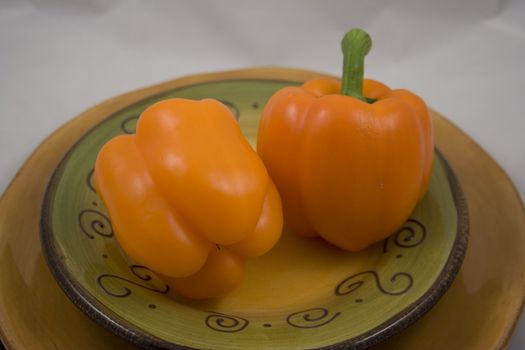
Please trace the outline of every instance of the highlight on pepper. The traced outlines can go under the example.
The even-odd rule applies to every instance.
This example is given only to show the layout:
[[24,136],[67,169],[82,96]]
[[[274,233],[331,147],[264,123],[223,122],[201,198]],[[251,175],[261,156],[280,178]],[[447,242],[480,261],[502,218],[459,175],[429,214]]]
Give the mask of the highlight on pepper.
[[339,247],[351,251],[358,251],[386,238],[397,230],[408,218],[418,202],[427,191],[432,169],[434,141],[432,121],[425,102],[412,92],[401,89],[393,90],[378,81],[364,78],[364,59],[372,44],[370,36],[361,29],[353,29],[346,34],[342,42],[344,62],[342,79],[320,78],[309,81],[299,87],[286,87],[274,94],[265,107],[259,124],[257,149],[278,189],[282,199],[285,224],[298,235],[319,236]]
[[280,237],[282,229],[282,213],[280,197],[261,160],[241,133],[239,126],[230,110],[218,101],[210,99],[195,101],[183,99],[169,99],[154,104],[144,111],[138,120],[136,134],[117,136],[104,145],[97,157],[94,176],[97,191],[109,212],[116,237],[122,248],[131,259],[155,272],[169,285],[171,290],[183,296],[199,299],[222,296],[236,287],[242,279],[246,258],[264,254],[274,246]]

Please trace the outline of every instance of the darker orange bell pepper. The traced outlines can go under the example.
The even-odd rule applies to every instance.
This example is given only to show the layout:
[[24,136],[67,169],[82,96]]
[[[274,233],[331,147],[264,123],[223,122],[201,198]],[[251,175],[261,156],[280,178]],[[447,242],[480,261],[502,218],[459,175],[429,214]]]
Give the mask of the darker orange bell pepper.
[[380,82],[363,79],[363,61],[371,46],[369,35],[360,30],[352,30],[342,39],[345,58],[342,85],[337,79],[321,78],[307,82],[301,87],[287,87],[277,92],[266,105],[260,122],[258,138],[258,151],[281,195],[285,221],[292,231],[305,236],[320,236],[339,247],[352,251],[357,251],[385,238],[397,230],[409,216],[418,202],[426,192],[431,174],[433,155],[433,135],[431,119],[426,105],[422,99],[407,90],[392,90]]
[[261,160],[243,136],[234,117],[227,107],[215,100],[194,101],[182,99],[170,99],[155,104],[144,111],[138,121],[136,135],[121,135],[109,141],[101,150],[96,161],[95,180],[97,190],[109,212],[116,237],[122,248],[132,259],[159,274],[175,292],[193,298],[206,298],[220,296],[234,288],[242,278],[245,258],[264,254],[276,243],[281,234],[282,218],[280,198]]

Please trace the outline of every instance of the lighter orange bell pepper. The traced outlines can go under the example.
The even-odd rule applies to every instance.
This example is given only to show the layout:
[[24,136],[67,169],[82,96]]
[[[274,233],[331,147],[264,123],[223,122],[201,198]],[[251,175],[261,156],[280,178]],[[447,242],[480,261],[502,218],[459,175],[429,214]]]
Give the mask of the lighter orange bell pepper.
[[286,87],[271,97],[263,112],[258,135],[258,151],[279,191],[283,202],[285,224],[294,232],[307,236],[320,236],[343,249],[357,251],[385,238],[396,231],[409,216],[427,190],[431,174],[433,155],[433,135],[431,119],[426,105],[422,99],[407,90],[391,90],[383,84],[372,80],[363,80],[363,61],[372,44],[369,35],[360,30],[352,30],[343,39],[343,50],[345,54],[343,81],[327,78],[314,79],[299,87]]
[[109,212],[116,237],[122,248],[134,261],[151,269],[167,282],[172,290],[190,298],[205,298],[221,296],[235,287],[242,278],[245,258],[266,253],[279,239],[282,227],[282,216],[280,198],[261,160],[243,136],[234,117],[227,107],[215,100],[194,101],[182,99],[169,99],[155,104],[144,111],[138,120],[136,135],[121,135],[109,141],[99,152],[95,168],[95,181],[97,190]]

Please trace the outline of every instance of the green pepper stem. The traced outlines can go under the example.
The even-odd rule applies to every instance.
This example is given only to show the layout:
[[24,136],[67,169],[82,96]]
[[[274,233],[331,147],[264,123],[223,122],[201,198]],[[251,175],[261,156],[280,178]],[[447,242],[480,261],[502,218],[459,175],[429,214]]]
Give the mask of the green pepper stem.
[[360,29],[351,29],[344,37],[341,44],[344,58],[343,67],[343,73],[341,89],[341,94],[348,96],[352,96],[365,102],[369,102],[363,95],[364,63],[364,58],[371,49],[372,43],[370,36],[364,31]]

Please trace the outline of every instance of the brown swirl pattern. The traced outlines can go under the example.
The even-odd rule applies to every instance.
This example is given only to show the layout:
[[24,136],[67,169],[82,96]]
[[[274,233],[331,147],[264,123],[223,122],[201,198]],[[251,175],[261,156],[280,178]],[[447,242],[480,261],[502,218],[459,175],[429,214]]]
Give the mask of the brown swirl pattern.
[[381,293],[386,295],[395,296],[401,295],[410,290],[413,284],[413,278],[409,273],[403,272],[399,272],[393,275],[390,279],[390,283],[389,288],[385,288],[385,285],[381,283],[380,279],[376,271],[370,270],[352,275],[340,282],[335,289],[334,293],[338,296],[343,296],[352,293],[360,288],[367,281],[366,276],[372,276],[376,286]]
[[250,322],[246,319],[238,316],[230,315],[212,311],[208,311],[209,313],[205,320],[205,325],[209,328],[215,331],[227,333],[233,333],[241,331],[247,327]]
[[318,307],[292,313],[287,317],[286,322],[291,326],[297,328],[316,328],[321,327],[335,320],[339,316],[341,315],[341,312],[336,312],[331,314],[329,310],[325,308]]

